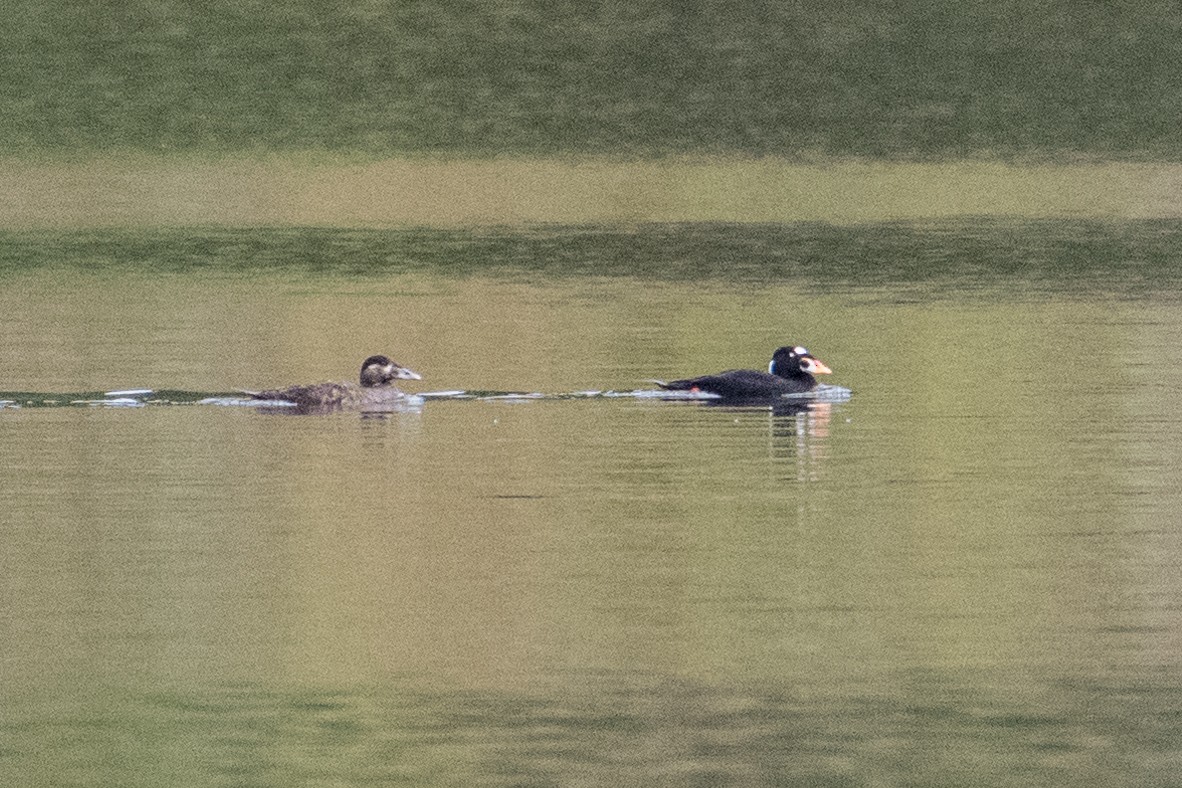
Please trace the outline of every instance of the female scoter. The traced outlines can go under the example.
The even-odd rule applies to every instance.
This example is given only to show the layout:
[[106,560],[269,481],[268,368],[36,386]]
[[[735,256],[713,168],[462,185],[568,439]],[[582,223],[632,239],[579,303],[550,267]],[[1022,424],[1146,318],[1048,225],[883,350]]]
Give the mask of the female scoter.
[[774,399],[784,395],[806,393],[816,388],[818,384],[813,375],[831,373],[831,369],[801,346],[785,346],[776,350],[767,372],[751,370],[731,370],[712,375],[666,382],[656,381],[663,389],[708,392],[729,400],[761,400]]
[[256,400],[270,400],[291,402],[302,410],[328,410],[342,408],[371,408],[398,404],[408,396],[392,384],[396,380],[421,380],[421,375],[400,365],[383,355],[373,355],[363,362],[360,374],[360,387],[349,383],[331,382],[309,385],[298,385],[282,389],[244,392]]

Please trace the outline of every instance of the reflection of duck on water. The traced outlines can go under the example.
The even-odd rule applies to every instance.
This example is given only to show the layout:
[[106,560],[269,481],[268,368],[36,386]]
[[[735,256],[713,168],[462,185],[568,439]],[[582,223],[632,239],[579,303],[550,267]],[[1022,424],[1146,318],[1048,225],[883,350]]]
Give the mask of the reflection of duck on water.
[[821,477],[828,452],[828,442],[833,405],[828,402],[802,402],[799,410],[783,411],[779,404],[772,407],[770,452],[773,459],[783,464],[781,475],[783,479],[799,481],[815,481]]
[[766,372],[751,370],[730,370],[716,374],[667,382],[655,381],[664,389],[712,393],[726,400],[764,401],[776,399],[788,394],[800,394],[809,392],[819,386],[814,374],[829,374],[832,370],[802,346],[785,346],[776,350]]
[[302,410],[365,409],[379,409],[383,407],[394,407],[405,402],[409,396],[392,384],[397,380],[421,380],[420,375],[382,355],[373,355],[363,362],[360,374],[360,386],[342,382],[330,382],[307,385],[297,385],[281,389],[242,392],[257,400],[290,402]]

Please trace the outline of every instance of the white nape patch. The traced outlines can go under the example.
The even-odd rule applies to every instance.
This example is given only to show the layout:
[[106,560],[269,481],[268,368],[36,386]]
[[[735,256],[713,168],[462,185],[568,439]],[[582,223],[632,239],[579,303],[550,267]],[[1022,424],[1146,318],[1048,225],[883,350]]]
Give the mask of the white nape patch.
[[768,374],[774,374],[775,362],[774,358],[768,365]]
[[810,355],[807,349],[801,346],[797,346],[793,348],[793,353],[800,356]]

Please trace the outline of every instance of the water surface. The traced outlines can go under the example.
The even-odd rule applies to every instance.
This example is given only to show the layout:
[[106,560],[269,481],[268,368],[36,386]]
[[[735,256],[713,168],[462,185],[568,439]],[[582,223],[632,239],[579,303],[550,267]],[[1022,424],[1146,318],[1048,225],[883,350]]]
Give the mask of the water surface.
[[813,784],[1167,785],[1178,767],[1182,435],[1177,222],[996,221],[851,226],[702,224],[438,230],[124,230],[10,233],[3,238],[5,348],[0,392],[83,394],[138,387],[199,394],[352,376],[364,356],[383,351],[425,375],[420,390],[563,392],[644,387],[645,380],[764,364],[777,344],[804,342],[854,395],[787,413],[638,398],[444,399],[376,419],[347,413],[297,418],[186,402],[134,408],[76,406],[0,408],[1,775],[12,784],[232,785]]
[[104,151],[99,153],[0,159],[0,225],[11,228],[147,227],[210,226],[365,228],[420,226],[460,228],[524,224],[607,225],[690,222],[851,224],[984,218],[1134,220],[1182,217],[1182,166],[1169,161],[1141,162],[1065,160],[1010,162],[984,157],[928,162],[701,154],[637,161],[621,155],[579,156],[577,151],[547,156],[442,159],[419,153],[389,157],[301,152],[167,155]]

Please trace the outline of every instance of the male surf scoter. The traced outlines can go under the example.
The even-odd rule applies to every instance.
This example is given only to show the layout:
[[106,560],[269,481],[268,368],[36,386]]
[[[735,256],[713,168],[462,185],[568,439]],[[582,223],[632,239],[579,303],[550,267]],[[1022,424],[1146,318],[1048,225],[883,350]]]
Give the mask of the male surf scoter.
[[363,362],[360,374],[360,387],[350,383],[336,382],[292,386],[282,389],[244,392],[253,399],[260,400],[290,402],[302,410],[328,410],[342,408],[379,408],[383,406],[395,405],[406,399],[406,394],[393,385],[394,380],[421,380],[421,375],[400,365],[383,355],[373,355]]
[[814,374],[829,374],[832,370],[802,346],[785,346],[776,350],[766,372],[751,370],[731,370],[712,375],[666,382],[656,381],[663,389],[705,392],[714,394],[729,400],[761,400],[774,399],[787,394],[799,394],[811,391],[818,386]]

